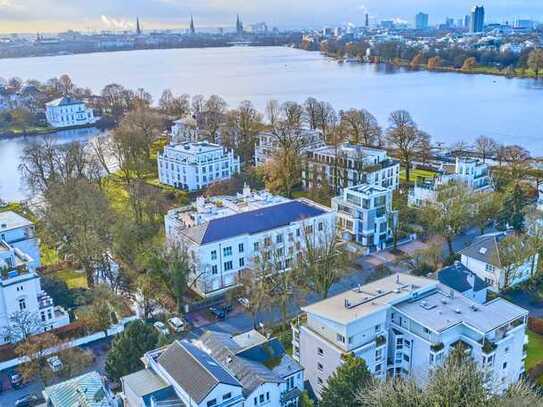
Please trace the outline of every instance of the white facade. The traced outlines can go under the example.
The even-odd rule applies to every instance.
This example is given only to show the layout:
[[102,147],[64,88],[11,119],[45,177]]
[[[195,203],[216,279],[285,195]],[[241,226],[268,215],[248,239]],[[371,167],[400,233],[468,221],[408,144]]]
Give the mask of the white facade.
[[[256,137],[257,138],[255,148],[255,165],[258,166],[264,165],[275,154],[279,147],[279,137],[272,132],[259,132]],[[299,152],[304,153],[309,150],[320,147],[325,146],[323,134],[317,130],[304,129],[296,139],[301,147]]]
[[453,173],[449,173],[444,169],[441,170],[439,175],[432,179],[428,179],[416,180],[414,186],[410,191],[408,197],[409,206],[420,207],[427,203],[435,202],[437,199],[437,195],[439,187],[450,182],[457,182],[465,184],[471,190],[475,192],[480,192],[489,191],[493,189],[488,165],[476,159],[463,158],[457,157]]
[[63,128],[77,126],[82,126],[94,124],[96,120],[92,109],[88,108],[84,102],[67,97],[63,97],[47,103],[46,106],[46,119],[50,126],[56,128]]
[[333,146],[326,146],[308,150],[306,159],[307,163],[302,173],[303,184],[306,189],[320,185],[326,180],[331,188],[336,188],[336,192],[340,192],[342,189],[362,184],[376,185],[395,190],[399,187],[400,162],[390,158],[385,150],[366,147],[358,145],[342,144],[337,147]]
[[3,241],[26,254],[32,259],[31,263],[34,268],[40,267],[40,257],[39,242],[36,236],[34,225],[30,221],[14,212],[10,211],[0,212],[0,241]]
[[384,249],[387,242],[392,239],[394,227],[398,221],[398,211],[392,210],[393,191],[389,188],[373,185],[364,184],[344,189],[341,195],[332,199],[332,209],[337,211],[338,226],[345,240],[352,240],[363,246],[367,252],[371,252]]
[[342,362],[342,355],[351,353],[364,359],[371,373],[380,379],[394,375],[411,376],[421,385],[426,382],[431,369],[444,361],[452,348],[461,342],[471,356],[484,371],[487,385],[491,391],[499,393],[518,381],[524,370],[526,327],[528,312],[502,299],[497,299],[481,305],[461,295],[433,280],[403,274],[388,277],[302,308],[306,317],[293,326],[293,353],[305,369],[305,376],[315,392],[319,396],[328,379]]
[[159,178],[161,183],[190,191],[194,191],[202,189],[216,182],[228,180],[235,174],[239,173],[240,169],[240,162],[239,157],[236,157],[232,151],[228,151],[220,145],[203,142],[193,142],[191,143],[172,144],[165,146],[164,151],[159,153],[157,158]]
[[288,270],[303,250],[309,233],[316,242],[327,242],[335,233],[335,212],[326,207],[305,199],[287,200],[278,197],[275,203],[271,197],[272,204],[262,203],[259,208],[239,212],[227,210],[203,213],[197,209],[188,212],[180,209],[170,211],[165,218],[165,226],[167,241],[169,245],[184,245],[191,255],[193,270],[191,281],[195,283],[194,288],[203,296],[218,294],[229,288],[233,287],[240,272],[255,265],[256,256],[264,256],[263,261],[280,258],[281,266]]

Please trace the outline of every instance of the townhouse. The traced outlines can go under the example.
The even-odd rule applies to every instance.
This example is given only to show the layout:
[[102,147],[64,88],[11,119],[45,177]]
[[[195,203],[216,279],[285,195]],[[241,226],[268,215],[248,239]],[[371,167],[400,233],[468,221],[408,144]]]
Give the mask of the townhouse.
[[434,280],[402,274],[387,277],[302,308],[304,313],[293,325],[293,355],[305,369],[305,376],[315,393],[319,396],[328,379],[342,363],[342,356],[349,353],[364,359],[371,373],[380,379],[396,375],[414,378],[421,386],[427,381],[432,368],[442,363],[453,348],[460,345],[476,362],[484,372],[486,384],[492,392],[502,392],[510,385],[517,382],[524,372],[526,329],[528,311],[499,298],[484,304],[477,303]]
[[395,190],[399,187],[400,163],[390,158],[385,150],[366,147],[359,145],[341,144],[337,146],[329,145],[308,150],[306,154],[306,162],[302,174],[303,185],[307,189],[321,185],[325,182],[338,194],[342,189],[362,184],[376,185]]
[[219,145],[201,141],[202,142],[186,142],[178,144],[172,143],[164,147],[163,151],[158,153],[157,160],[159,178],[160,182],[174,187],[191,191],[196,191],[204,188],[216,182],[229,180],[234,175],[240,172],[240,159],[233,152],[226,149]]

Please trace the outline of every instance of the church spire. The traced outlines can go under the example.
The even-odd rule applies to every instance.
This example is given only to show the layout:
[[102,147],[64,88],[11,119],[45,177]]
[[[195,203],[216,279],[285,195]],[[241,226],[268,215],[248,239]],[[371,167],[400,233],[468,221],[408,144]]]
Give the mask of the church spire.
[[136,32],[139,36],[142,32],[140,24],[139,18],[139,16],[137,19]]
[[238,12],[236,19],[236,32],[239,34],[243,33],[243,24],[240,19],[239,13]]
[[195,29],[194,20],[192,15],[191,13],[190,29],[190,33],[193,34],[195,33]]

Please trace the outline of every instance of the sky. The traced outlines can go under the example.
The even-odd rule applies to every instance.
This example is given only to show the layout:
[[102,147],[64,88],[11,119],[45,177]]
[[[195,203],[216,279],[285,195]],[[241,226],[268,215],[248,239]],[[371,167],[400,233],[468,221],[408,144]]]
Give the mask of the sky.
[[140,17],[144,29],[186,28],[192,13],[198,27],[232,27],[238,12],[245,24],[265,21],[270,26],[285,28],[317,27],[348,23],[361,24],[367,11],[373,20],[394,19],[411,22],[418,11],[430,13],[430,23],[435,24],[444,21],[446,17],[462,18],[476,2],[485,6],[488,21],[500,22],[517,18],[526,18],[543,21],[543,0],[537,0],[0,0],[0,32],[6,33],[17,32],[29,33],[42,32],[59,32],[71,29],[82,31],[134,29],[136,17]]

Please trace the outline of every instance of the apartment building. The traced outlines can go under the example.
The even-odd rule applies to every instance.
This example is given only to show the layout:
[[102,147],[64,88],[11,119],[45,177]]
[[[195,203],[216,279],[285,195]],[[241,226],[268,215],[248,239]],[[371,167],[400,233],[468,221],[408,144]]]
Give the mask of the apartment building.
[[398,221],[398,211],[392,210],[393,190],[377,185],[363,184],[343,189],[341,195],[332,199],[332,209],[337,212],[337,218],[338,228],[345,240],[355,242],[361,245],[365,254],[384,249],[387,242],[393,238],[393,231]]
[[62,128],[94,124],[96,120],[92,109],[88,108],[84,102],[70,97],[65,96],[47,103],[46,104],[46,119],[50,126],[56,128]]
[[0,240],[5,242],[14,248],[20,250],[26,254],[32,259],[31,263],[34,268],[39,267],[41,263],[40,258],[39,242],[36,236],[35,228],[32,222],[16,213],[11,211],[0,212]]
[[536,273],[538,268],[539,254],[528,256],[522,264],[516,265],[507,265],[502,262],[503,256],[500,256],[501,247],[500,242],[507,237],[510,232],[500,232],[483,235],[475,239],[472,244],[461,251],[461,263],[467,268],[488,284],[491,290],[498,292],[505,288],[512,287],[529,279]]
[[493,190],[493,188],[488,165],[477,159],[465,158],[457,157],[454,166],[450,165],[442,165],[437,176],[432,178],[417,179],[414,186],[410,191],[408,197],[409,206],[420,207],[427,203],[435,202],[437,199],[437,194],[440,187],[451,182],[457,182],[465,184],[468,188],[474,192],[481,192]]
[[196,291],[204,296],[219,294],[235,286],[238,274],[249,268],[254,267],[257,261],[269,261],[273,258],[275,264],[285,270],[289,270],[299,255],[303,252],[307,239],[311,239],[315,245],[324,244],[335,235],[335,211],[306,199],[290,200],[272,196],[266,193],[257,193],[245,198],[241,197],[221,200],[219,206],[211,200],[205,201],[200,198],[195,207],[174,209],[165,216],[166,239],[169,245],[185,247],[190,254],[193,269],[190,278],[191,283]]
[[302,308],[305,314],[293,325],[293,355],[305,369],[305,376],[315,393],[319,396],[328,379],[342,363],[342,355],[349,353],[364,359],[371,373],[381,379],[394,375],[412,377],[422,386],[427,380],[431,369],[444,361],[451,350],[460,343],[483,370],[489,390],[502,393],[509,385],[518,381],[524,371],[526,327],[529,312],[500,298],[480,305],[436,281],[410,275],[399,274],[387,277]]
[[302,174],[303,185],[306,189],[320,185],[325,181],[338,194],[342,189],[362,184],[376,185],[395,190],[399,187],[400,162],[390,158],[385,150],[366,147],[360,145],[342,144],[336,147],[329,145],[308,150],[306,154],[306,162]]
[[177,144],[170,144],[164,147],[164,151],[158,153],[157,160],[159,179],[161,183],[190,191],[194,191],[202,189],[216,182],[228,180],[235,174],[239,173],[240,169],[240,158],[234,155],[233,151],[229,151],[220,145],[201,141],[202,142],[188,142]]
[[[277,151],[279,147],[279,137],[271,131],[257,133],[256,137],[255,152],[255,165],[258,166],[264,165]],[[302,154],[312,149],[324,146],[324,138],[321,132],[317,130],[303,129],[298,135],[294,136]]]

